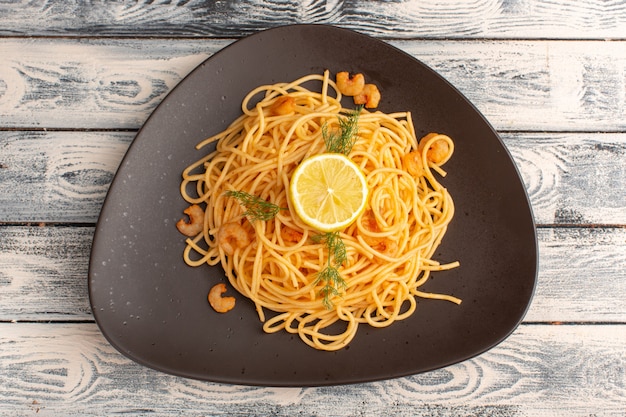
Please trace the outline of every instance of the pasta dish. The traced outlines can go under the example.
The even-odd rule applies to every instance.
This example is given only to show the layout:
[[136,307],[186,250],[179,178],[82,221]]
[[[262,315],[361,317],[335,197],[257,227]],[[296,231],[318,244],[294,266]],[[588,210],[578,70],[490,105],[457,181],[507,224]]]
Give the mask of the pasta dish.
[[[188,266],[221,265],[231,286],[253,302],[266,333],[285,331],[296,334],[312,348],[331,351],[343,348],[353,339],[360,324],[384,328],[415,313],[419,298],[440,299],[460,304],[461,300],[451,295],[427,293],[420,289],[433,272],[458,267],[458,262],[443,264],[432,258],[454,215],[453,199],[438,179],[447,175],[442,166],[453,155],[453,140],[444,134],[432,133],[418,140],[410,112],[383,113],[368,102],[375,94],[365,91],[366,97],[356,109],[345,109],[340,102],[353,78],[333,80],[327,70],[322,74],[310,74],[292,82],[259,86],[244,98],[241,105],[242,114],[223,131],[198,143],[198,150],[215,143],[215,149],[184,170],[180,191],[190,206],[186,211],[190,220],[179,222],[179,230],[188,236],[183,256]],[[295,211],[297,201],[290,186],[295,170],[311,157],[341,153],[356,166],[366,185],[364,204],[344,228],[332,231],[314,227]],[[234,306],[234,297],[220,297],[226,288],[223,284],[208,296],[226,312]],[[330,148],[333,137],[342,146]],[[359,92],[349,92],[357,99]]]

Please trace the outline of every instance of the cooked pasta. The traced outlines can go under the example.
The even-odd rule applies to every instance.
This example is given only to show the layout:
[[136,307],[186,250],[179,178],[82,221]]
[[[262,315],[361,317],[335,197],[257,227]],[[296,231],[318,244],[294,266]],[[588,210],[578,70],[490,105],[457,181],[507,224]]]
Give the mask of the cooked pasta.
[[[441,264],[432,258],[454,214],[453,198],[435,177],[447,175],[441,167],[452,155],[454,143],[447,135],[431,133],[418,142],[409,112],[388,113],[359,109],[357,132],[348,157],[359,166],[367,179],[369,194],[366,210],[339,235],[345,246],[345,260],[338,270],[344,283],[326,306],[321,295],[323,284],[318,275],[327,263],[330,254],[316,236],[321,233],[302,222],[291,208],[289,189],[291,174],[303,159],[326,151],[323,132],[337,130],[347,110],[340,103],[342,95],[327,71],[323,74],[312,74],[292,82],[261,86],[250,92],[242,101],[242,115],[223,131],[199,143],[198,150],[216,141],[215,149],[184,170],[181,192],[186,201],[205,209],[202,231],[187,240],[183,260],[192,266],[221,264],[232,287],[254,303],[265,333],[284,331],[297,334],[311,347],[328,351],[342,349],[352,340],[361,324],[384,327],[413,315],[419,298],[443,299],[459,304],[460,300],[450,295],[426,293],[420,289],[432,272],[457,267],[459,262]],[[269,219],[253,218],[238,198],[232,198],[235,192],[245,193],[278,208]]]

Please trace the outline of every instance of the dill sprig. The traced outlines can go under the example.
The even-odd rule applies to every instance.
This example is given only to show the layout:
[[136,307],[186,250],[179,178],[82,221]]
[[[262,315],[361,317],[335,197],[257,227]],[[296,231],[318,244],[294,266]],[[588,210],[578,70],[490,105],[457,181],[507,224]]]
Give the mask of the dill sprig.
[[251,220],[257,220],[268,221],[274,218],[282,208],[275,204],[262,199],[256,196],[243,191],[230,190],[225,193],[227,196],[236,198],[240,204],[244,206],[246,210],[243,214]]
[[347,114],[343,117],[338,116],[339,130],[334,132],[330,133],[326,124],[322,125],[322,135],[328,152],[336,153],[340,153],[347,155],[350,153],[356,141],[358,128],[358,121],[361,110],[364,106],[360,105],[353,110],[346,113]]
[[[323,304],[329,310],[333,308],[333,304],[331,300],[334,296],[340,295],[340,289],[346,289],[346,282],[341,276],[338,269],[345,262],[347,257],[345,245],[338,232],[330,232],[312,236],[312,238],[316,243],[322,243],[328,248],[328,262],[325,268],[320,271],[317,275],[316,284],[321,281],[325,284],[320,291],[320,294],[323,298]],[[325,144],[327,152],[336,153],[349,154],[357,139],[358,124],[359,116],[363,107],[361,104],[353,110],[345,113],[344,116],[338,116],[339,130],[330,133],[326,124],[322,125],[322,134]]]
[[312,236],[314,242],[323,244],[327,247],[329,255],[326,267],[317,274],[316,284],[321,281],[325,284],[320,291],[320,294],[323,298],[323,303],[326,308],[330,310],[333,306],[331,299],[335,296],[340,294],[340,289],[346,289],[346,282],[341,276],[338,269],[347,259],[346,247],[338,232],[329,232]]
[[331,300],[334,296],[340,295],[339,287],[345,288],[346,285],[337,268],[328,266],[318,273],[318,280],[322,280],[326,283],[321,289],[319,293],[323,298],[322,302],[325,308],[329,310],[333,309],[333,304]]

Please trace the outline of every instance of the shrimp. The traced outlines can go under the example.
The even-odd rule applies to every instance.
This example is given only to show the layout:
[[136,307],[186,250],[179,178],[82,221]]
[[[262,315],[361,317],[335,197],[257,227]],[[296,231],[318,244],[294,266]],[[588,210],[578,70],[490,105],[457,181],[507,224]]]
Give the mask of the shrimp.
[[212,287],[208,294],[208,300],[210,304],[215,311],[219,313],[225,313],[233,309],[237,300],[233,297],[222,297],[222,293],[226,292],[226,287],[224,283],[219,283]]
[[381,231],[373,212],[369,210],[362,214],[361,223],[365,229],[372,232],[376,232],[376,233]]
[[[368,231],[375,233],[379,233],[381,231],[372,211],[368,209],[362,216],[360,221],[363,228]],[[374,245],[379,242],[380,238],[371,236],[366,234],[362,234],[361,236],[366,243],[370,245]]]
[[290,242],[295,243],[299,242],[302,238],[303,237],[303,233],[296,230],[292,228],[287,226],[283,226],[282,228],[281,226],[281,238],[286,242]]
[[383,254],[387,255],[392,256],[396,255],[398,248],[398,243],[388,238],[380,238],[376,244],[371,245],[373,249]]
[[282,96],[277,98],[270,108],[270,113],[273,115],[285,115],[290,113],[295,110],[295,99],[290,96]]
[[412,151],[402,156],[403,164],[406,171],[411,175],[415,177],[423,176],[424,172],[422,159],[422,155],[420,151]]
[[365,79],[363,74],[359,73],[351,77],[347,71],[346,71],[336,73],[336,83],[339,90],[343,95],[348,96],[354,96],[362,92],[365,85]]
[[235,252],[236,249],[240,249],[248,246],[251,242],[250,236],[243,226],[237,222],[229,222],[222,225],[218,230],[217,239],[218,244],[224,251],[227,255],[232,256]]
[[360,92],[355,95],[353,100],[356,105],[364,104],[366,108],[375,108],[378,106],[381,96],[380,92],[375,84],[365,84],[361,92]]
[[[450,149],[449,145],[447,141],[443,139],[439,139],[431,143],[426,153],[426,158],[431,162],[438,164],[443,163],[448,158],[450,153]],[[423,137],[420,141],[419,149],[422,150],[427,142],[434,137],[440,135],[436,133],[430,133]]]
[[[396,242],[389,238],[372,236],[364,234],[360,237],[373,249],[383,254],[393,256],[397,253],[398,247],[397,242]],[[364,229],[374,233],[379,233],[381,230],[372,211],[370,210],[362,214],[361,223]]]
[[177,229],[183,234],[189,237],[197,236],[203,230],[204,218],[204,210],[199,206],[194,204],[190,206],[184,210],[184,214],[188,215],[189,219],[189,222],[185,221],[185,219],[180,219],[176,224]]

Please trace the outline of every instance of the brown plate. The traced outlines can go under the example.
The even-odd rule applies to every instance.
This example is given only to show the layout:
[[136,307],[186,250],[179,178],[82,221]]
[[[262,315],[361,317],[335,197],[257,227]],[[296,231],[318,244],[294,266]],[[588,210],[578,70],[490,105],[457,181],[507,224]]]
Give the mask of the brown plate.
[[[501,342],[517,327],[526,312],[534,290],[537,271],[537,248],[535,227],[525,188],[509,154],[495,131],[471,103],[439,75],[409,55],[381,41],[348,30],[322,25],[293,25],[266,30],[236,42],[206,60],[173,89],[145,123],[126,154],[110,188],[96,228],[89,270],[89,293],[92,311],[103,334],[116,349],[137,362],[161,371],[190,378],[247,385],[308,386],[362,382],[410,375],[443,367],[477,356]],[[247,92],[261,84],[290,81],[309,73],[326,70],[361,72],[382,90],[381,110],[386,112],[411,110],[418,136],[431,131],[446,133],[455,139],[455,156],[445,165],[449,175],[442,181],[454,198],[457,213],[435,258],[443,262],[460,260],[461,268],[435,274],[424,290],[452,294],[464,300],[460,306],[444,301],[421,300],[413,317],[381,330],[362,325],[349,347],[337,352],[320,352],[306,346],[298,337],[284,333],[265,335],[252,303],[240,295],[234,310],[223,316],[212,311],[205,298],[211,286],[225,278],[221,267],[187,267],[181,258],[185,240],[174,227],[186,205],[178,192],[182,170],[202,155],[194,147],[200,140],[221,130],[240,114],[240,102]]]

